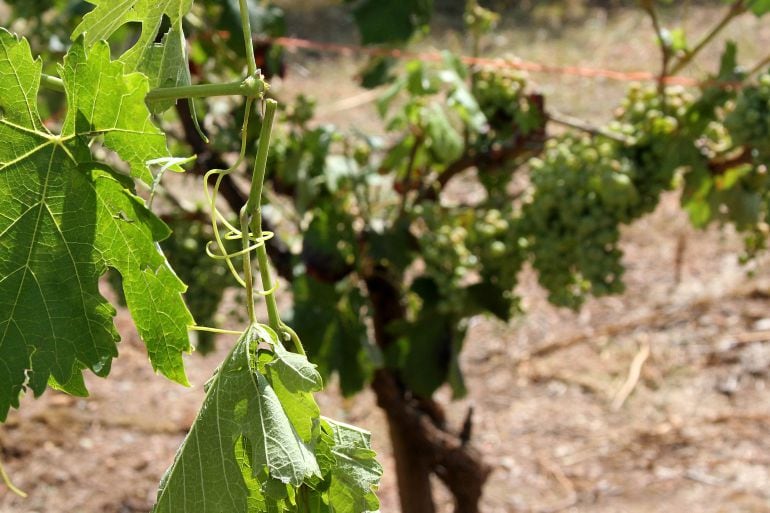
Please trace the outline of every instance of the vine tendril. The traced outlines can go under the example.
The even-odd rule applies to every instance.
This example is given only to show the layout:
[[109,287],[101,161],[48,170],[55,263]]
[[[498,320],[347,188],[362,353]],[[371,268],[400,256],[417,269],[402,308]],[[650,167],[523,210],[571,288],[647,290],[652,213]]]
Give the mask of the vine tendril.
[[[254,105],[254,98],[247,98],[245,108],[244,119],[241,130],[241,142],[238,160],[226,169],[213,169],[204,174],[204,190],[211,220],[213,239],[206,244],[205,250],[208,256],[216,260],[221,260],[225,262],[231,274],[241,287],[247,287],[247,281],[236,269],[233,259],[244,256],[253,252],[274,237],[274,232],[266,231],[257,236],[247,228],[237,228],[226,218],[218,208],[216,204],[221,183],[224,177],[237,169],[246,158],[248,126]],[[244,240],[249,240],[249,244],[241,249],[234,251],[228,251],[224,241]],[[256,291],[257,294],[264,296],[274,293],[277,289],[277,284],[269,290]],[[223,233],[220,227],[224,227],[227,231]]]
[[0,460],[0,479],[10,491],[23,498],[27,498],[27,494],[12,483],[2,464]]

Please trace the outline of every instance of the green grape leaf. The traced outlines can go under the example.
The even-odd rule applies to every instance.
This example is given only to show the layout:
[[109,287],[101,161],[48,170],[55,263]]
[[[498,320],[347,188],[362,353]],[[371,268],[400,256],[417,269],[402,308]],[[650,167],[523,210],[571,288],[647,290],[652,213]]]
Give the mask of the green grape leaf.
[[486,130],[487,120],[476,99],[468,88],[467,81],[468,70],[465,64],[455,55],[445,50],[442,54],[444,67],[439,73],[439,78],[450,87],[447,97],[447,106],[457,113],[462,121],[476,132],[482,132]]
[[670,39],[670,46],[673,51],[678,52],[684,52],[688,50],[689,46],[687,40],[687,36],[685,31],[683,27],[678,27],[667,32]]
[[187,327],[194,323],[181,297],[186,288],[169,266],[155,243],[169,236],[168,227],[146,208],[139,197],[124,192],[130,189],[131,183],[103,169],[95,169],[91,173],[104,184],[97,189],[97,208],[104,210],[104,215],[100,217],[96,233],[99,248],[107,265],[117,270],[123,278],[123,290],[128,307],[141,338],[145,341],[153,368],[162,372],[171,379],[183,384],[187,384],[181,353],[190,351]]
[[305,231],[303,240],[302,259],[307,265],[311,272],[317,273],[324,281],[336,282],[348,275],[353,269],[356,256],[356,243],[355,234],[352,228],[352,217],[348,214],[340,211],[333,203],[328,202],[329,207],[325,210],[318,208],[313,211],[314,215],[313,219]]
[[[140,70],[151,78],[151,88],[186,86],[191,84],[190,68],[187,64],[186,43],[180,18],[164,36],[160,44],[151,46],[148,52],[146,60]],[[149,106],[153,113],[161,113],[176,104],[174,100],[159,102],[152,102]]]
[[424,115],[427,126],[426,132],[428,136],[426,143],[431,153],[436,161],[447,164],[457,160],[462,154],[464,145],[462,136],[452,124],[444,111],[439,105],[434,103],[430,108],[425,109]]
[[287,351],[281,344],[277,342],[274,346],[274,360],[266,365],[271,384],[284,407],[287,416],[300,437],[306,443],[311,441],[315,424],[321,413],[311,393],[319,391],[323,388],[322,378],[315,365],[310,363],[305,356]]
[[375,56],[370,58],[368,62],[363,67],[359,72],[361,87],[368,89],[374,89],[383,85],[391,83],[396,78],[393,73],[393,69],[397,62],[395,58],[386,56]]
[[429,308],[428,311],[421,311],[419,318],[412,322],[392,323],[392,330],[399,335],[397,349],[400,354],[398,364],[404,380],[412,390],[423,396],[430,396],[443,384],[447,381],[452,355],[452,346],[453,340],[451,319],[437,312],[435,308]]
[[434,73],[432,69],[420,60],[414,60],[407,62],[405,67],[406,73],[406,83],[407,91],[415,96],[424,96],[436,94],[440,91],[441,82],[439,76]]
[[[149,77],[152,88],[184,85],[190,81],[185,47],[179,42],[183,40],[181,21],[191,8],[193,0],[88,0],[97,7],[86,15],[73,32],[73,38],[84,35],[87,48],[101,40],[106,40],[122,26],[131,22],[141,22],[141,33],[135,44],[121,56],[120,60],[127,66],[127,71],[141,71]],[[155,43],[164,21],[164,16],[168,17],[171,28],[159,44]]]
[[504,322],[506,322],[510,320],[514,303],[512,297],[506,295],[506,291],[490,281],[485,281],[468,286],[464,290],[466,296],[465,307],[467,310],[462,312],[467,316],[488,312]]
[[48,385],[52,389],[70,394],[71,395],[79,397],[88,397],[88,391],[86,387],[82,373],[82,366],[76,365],[73,371],[71,379],[66,383],[61,384],[57,382],[53,376],[49,376]]
[[395,171],[397,175],[404,175],[403,171],[409,160],[409,155],[416,143],[414,135],[410,134],[403,137],[389,149],[380,163],[380,169],[385,173],[390,173]]
[[770,0],[756,0],[751,3],[751,10],[754,14],[758,16],[762,16],[770,11]]
[[311,393],[302,391],[290,390],[285,381],[285,377],[280,374],[275,368],[269,368],[269,374],[271,383],[276,395],[284,406],[284,410],[292,425],[303,442],[308,443],[312,441],[315,425],[320,414],[320,410]]
[[41,60],[33,60],[28,43],[0,28],[0,139],[6,143],[0,146],[0,359],[0,419],[4,419],[10,406],[18,407],[19,396],[26,386],[39,396],[48,384],[82,396],[86,392],[80,372],[87,368],[100,375],[108,374],[119,336],[111,321],[116,311],[99,293],[98,280],[111,266],[122,274],[127,298],[140,335],[146,341],[154,368],[168,377],[186,385],[181,353],[190,350],[186,327],[193,322],[181,298],[185,285],[176,278],[156,244],[168,235],[168,228],[148,210],[133,192],[133,181],[94,161],[89,146],[97,136],[143,174],[147,170],[140,165],[144,158],[168,156],[164,136],[151,127],[143,99],[149,85],[141,74],[121,75],[121,64],[109,62],[107,44],[96,45],[88,56],[81,41],[74,43],[61,70],[69,106],[61,135],[52,134],[40,121],[36,101],[41,74]]
[[393,102],[404,89],[407,86],[403,76],[396,79],[377,100],[376,103],[377,111],[381,118],[385,118]]
[[289,392],[313,392],[320,391],[323,386],[322,378],[316,369],[316,366],[308,361],[306,356],[287,351],[280,343],[274,345],[274,351],[275,359],[271,362],[267,364],[267,367],[274,370]]
[[[209,383],[202,408],[160,485],[154,513],[198,513],[204,511],[236,513],[246,513],[266,499],[280,500],[288,494],[287,485],[297,487],[307,479],[321,478],[321,472],[312,450],[304,443],[294,429],[278,396],[264,375],[258,371],[255,360],[256,344],[265,337],[266,330],[253,326],[244,332],[230,354]],[[280,345],[274,338],[271,342],[274,346]]]
[[321,375],[326,377],[333,372],[338,372],[343,394],[350,395],[360,391],[371,376],[373,364],[376,358],[373,349],[369,347],[366,325],[362,322],[363,299],[358,291],[354,289],[348,292],[338,291],[334,284],[323,283],[306,274],[300,274],[293,280],[294,308],[293,323],[304,343],[306,349],[314,361],[318,362]]
[[395,43],[402,43],[407,41],[415,31],[427,25],[432,11],[432,0],[410,0],[392,1],[370,0],[346,0],[347,3],[352,3],[353,16],[361,34],[362,43],[366,45],[372,44]]
[[[459,328],[453,315],[442,312],[439,306],[443,299],[437,283],[431,278],[423,276],[413,282],[411,292],[420,297],[421,307],[414,315],[414,320],[400,321],[391,324],[390,329],[397,338],[397,343],[390,347],[387,355],[391,366],[398,368],[402,378],[412,390],[423,396],[430,396],[447,381],[451,386],[455,397],[462,397],[466,392],[458,358],[466,332]],[[462,315],[473,315],[475,306],[469,303]]]
[[414,260],[417,240],[410,231],[411,222],[406,217],[395,222],[388,230],[381,233],[371,230],[365,233],[364,246],[367,256],[377,263],[393,267],[403,273]]
[[336,461],[336,466],[332,472],[332,481],[328,492],[330,509],[331,513],[366,513],[378,511],[379,502],[375,494],[379,480],[382,475],[382,468],[375,458],[375,452],[371,449],[370,434],[356,427],[330,420],[323,419],[331,426],[335,443],[332,452]]
[[104,42],[96,43],[87,54],[81,39],[69,51],[60,70],[67,94],[68,110],[62,129],[62,135],[87,138],[102,134],[105,146],[113,150],[131,166],[131,172],[134,177],[142,179],[146,183],[152,183],[153,178],[146,162],[168,155],[165,136],[152,122],[144,100],[149,89],[146,78],[136,72],[125,76],[121,63],[110,61],[110,47]]
[[466,396],[468,392],[463,372],[460,363],[460,354],[463,347],[466,334],[465,330],[461,329],[459,333],[456,331],[452,340],[452,344],[450,362],[447,380],[452,391],[453,399],[460,399]]

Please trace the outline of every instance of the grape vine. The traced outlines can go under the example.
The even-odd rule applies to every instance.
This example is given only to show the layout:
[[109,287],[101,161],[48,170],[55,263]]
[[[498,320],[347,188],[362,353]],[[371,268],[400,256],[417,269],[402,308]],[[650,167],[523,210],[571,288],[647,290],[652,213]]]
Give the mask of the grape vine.
[[[401,484],[420,481],[413,493],[401,492],[404,513],[433,512],[428,474],[435,474],[449,486],[461,511],[476,511],[488,470],[471,444],[471,413],[462,428],[450,426],[432,393],[447,383],[457,398],[466,392],[461,363],[469,319],[483,313],[506,321],[523,309],[516,291],[520,270],[531,265],[553,304],[577,309],[589,298],[623,291],[622,228],[654,210],[667,191],[677,191],[693,225],[730,224],[746,237],[745,260],[767,247],[770,205],[770,76],[765,59],[753,67],[740,67],[735,44],[726,44],[718,69],[694,87],[673,86],[670,75],[684,71],[735,17],[770,13],[768,1],[729,1],[723,17],[692,46],[681,31],[665,30],[654,1],[641,1],[660,42],[662,67],[656,84],[634,85],[603,127],[557,115],[523,73],[465,64],[459,55],[444,51],[441,61],[374,57],[363,77],[366,86],[384,85],[376,107],[386,134],[351,133],[313,122],[314,100],[302,96],[281,109],[265,95],[267,86],[254,61],[275,62],[276,48],[255,54],[249,24],[261,19],[267,34],[280,35],[282,21],[276,6],[199,1],[193,17],[191,0],[138,3],[127,0],[94,0],[95,7],[74,29],[75,40],[56,76],[44,75],[26,40],[0,32],[0,137],[13,143],[0,147],[0,360],[0,419],[27,389],[38,395],[48,386],[85,396],[82,370],[107,375],[118,337],[111,321],[115,309],[99,295],[98,279],[108,269],[117,277],[154,368],[177,382],[186,383],[181,354],[189,350],[188,327],[201,330],[201,338],[228,331],[209,326],[192,326],[192,316],[208,325],[229,279],[245,291],[247,326],[207,387],[204,406],[161,484],[156,511],[326,511],[360,513],[378,509],[374,492],[381,472],[365,432],[321,417],[313,397],[324,379],[337,372],[345,395],[372,386],[391,426]],[[155,121],[178,100],[191,100],[184,140],[204,140],[195,110],[217,94],[240,97],[221,118],[238,120],[240,138],[224,128],[197,151],[216,164],[197,171],[204,178],[206,226],[194,228],[180,211],[156,217],[135,189],[154,188],[164,170],[181,171],[183,159],[173,158]],[[387,2],[369,0],[349,2],[364,43],[395,44],[426,28],[429,1]],[[470,0],[465,19],[475,57],[498,17]],[[65,94],[66,113],[57,134],[38,111],[38,84]],[[291,285],[294,305],[285,322],[279,314],[267,250],[278,256],[274,266]],[[132,21],[143,24],[129,48],[113,61],[106,42]],[[233,75],[237,81],[194,84],[196,78]],[[257,297],[264,298],[268,323],[257,322]],[[236,173],[251,180],[248,195],[239,190]],[[187,307],[182,303],[183,281],[190,281]],[[184,39],[185,20],[195,29],[194,38]],[[224,158],[237,143],[240,150],[234,162]],[[263,220],[263,195],[272,215]],[[219,211],[224,197],[232,212]],[[262,229],[267,220],[282,230]],[[291,238],[281,246],[278,232]]]
[[[750,74],[739,67],[736,46],[726,44],[718,71],[704,77],[700,86],[686,88],[669,84],[665,74],[686,68],[730,21],[747,10],[760,17],[768,11],[756,2],[732,2],[723,19],[692,48],[661,38],[666,64],[657,84],[633,85],[606,125],[597,127],[554,114],[522,73],[465,66],[457,55],[446,53],[440,64],[417,59],[403,63],[399,71],[379,74],[387,82],[376,107],[387,133],[385,140],[366,134],[345,132],[308,123],[310,103],[304,98],[286,112],[287,129],[277,133],[279,151],[269,179],[275,193],[295,208],[283,218],[301,236],[302,250],[292,256],[297,273],[286,276],[294,282],[294,328],[308,342],[309,354],[318,356],[324,375],[337,371],[347,394],[369,382],[389,415],[393,434],[430,445],[430,439],[397,430],[408,424],[401,409],[388,403],[391,394],[400,395],[404,404],[420,397],[422,411],[445,436],[458,436],[445,423],[431,395],[446,383],[458,397],[466,392],[460,363],[469,318],[483,313],[507,320],[522,308],[515,291],[520,270],[531,264],[554,304],[578,309],[587,298],[624,291],[621,228],[654,210],[666,191],[681,190],[682,206],[698,228],[713,222],[732,224],[746,236],[746,259],[763,249],[768,228],[767,135],[767,79],[761,68]],[[447,461],[437,456],[419,472],[433,472],[451,488],[457,500],[475,504],[466,511],[476,511],[479,494],[465,497],[460,481],[468,478],[460,465],[447,470]],[[361,320],[319,330],[318,313],[323,307],[370,313],[375,345],[366,337],[367,323]],[[492,28],[495,18],[471,1],[466,21],[477,39]],[[399,475],[411,477],[422,462],[401,452]],[[483,189],[459,198],[445,189],[455,184]],[[419,511],[408,491],[402,494],[403,511]],[[466,454],[478,477],[483,483],[484,467],[470,454]],[[401,391],[386,388],[384,374],[398,383]],[[568,126],[567,132],[551,133],[555,124]],[[413,494],[429,493],[424,486]]]

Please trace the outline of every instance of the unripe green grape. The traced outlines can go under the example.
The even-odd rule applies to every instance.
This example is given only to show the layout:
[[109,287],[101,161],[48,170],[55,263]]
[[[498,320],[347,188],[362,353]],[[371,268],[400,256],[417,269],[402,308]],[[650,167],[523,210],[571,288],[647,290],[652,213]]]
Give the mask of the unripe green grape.
[[500,257],[506,254],[506,247],[504,243],[496,240],[491,243],[490,248],[491,255],[495,257]]

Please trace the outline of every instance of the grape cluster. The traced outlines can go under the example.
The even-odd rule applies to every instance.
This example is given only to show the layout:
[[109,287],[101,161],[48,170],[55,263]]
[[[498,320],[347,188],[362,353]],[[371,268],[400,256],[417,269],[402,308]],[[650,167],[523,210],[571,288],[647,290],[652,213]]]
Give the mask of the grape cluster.
[[756,84],[742,88],[735,99],[733,109],[725,116],[724,127],[734,148],[739,148],[750,156],[750,167],[737,166],[730,175],[738,177],[731,182],[729,190],[720,191],[727,205],[727,215],[744,234],[745,242],[745,252],[741,259],[748,261],[767,248],[767,241],[770,230],[768,226],[770,210],[770,177],[768,173],[767,165],[770,160],[770,71],[760,75]]
[[522,263],[515,223],[511,222],[513,212],[490,208],[465,208],[451,209],[432,203],[424,203],[415,210],[423,229],[418,238],[426,274],[435,280],[445,301],[443,306],[446,310],[461,314],[468,309],[463,288],[469,284],[469,277],[479,278],[504,295],[510,296]]
[[528,134],[543,126],[544,120],[541,111],[530,96],[526,94],[526,79],[521,75],[513,72],[500,70],[482,70],[475,74],[472,91],[480,108],[488,120],[490,131],[488,135],[491,139],[504,140],[516,134]]
[[549,140],[542,157],[531,161],[532,196],[524,204],[520,221],[525,238],[524,249],[530,252],[534,267],[538,270],[540,283],[549,291],[549,299],[555,304],[576,308],[590,294],[599,296],[623,291],[621,253],[618,247],[620,224],[631,220],[639,207],[640,197],[633,180],[635,169],[633,162],[619,154],[617,143],[584,136],[567,136]]
[[511,291],[516,285],[517,275],[523,265],[523,258],[519,246],[520,239],[517,225],[514,221],[513,210],[510,206],[502,209],[488,207],[477,209],[472,215],[466,215],[466,221],[469,226],[469,236],[465,244],[479,261],[479,272],[483,280],[488,281],[503,291]]
[[765,161],[770,157],[770,73],[766,73],[760,76],[756,86],[746,87],[741,90],[736,100],[734,109],[726,116],[724,124],[730,135],[734,144],[738,146],[747,146],[756,152],[755,158]]
[[633,162],[634,170],[630,175],[640,199],[632,214],[634,218],[650,212],[657,206],[661,192],[671,189],[675,171],[682,166],[699,162],[701,156],[691,137],[686,134],[684,128],[686,116],[694,100],[682,87],[667,87],[663,95],[654,87],[631,86],[616,115],[616,120],[609,128],[628,138],[629,144],[619,148],[620,155]]
[[426,203],[414,210],[423,224],[418,238],[420,246],[420,253],[425,263],[427,274],[441,279],[438,283],[446,283],[449,288],[454,288],[466,275],[469,271],[475,269],[478,265],[478,259],[466,245],[469,233],[466,224],[462,222],[462,216],[450,216],[441,206],[431,203]]

